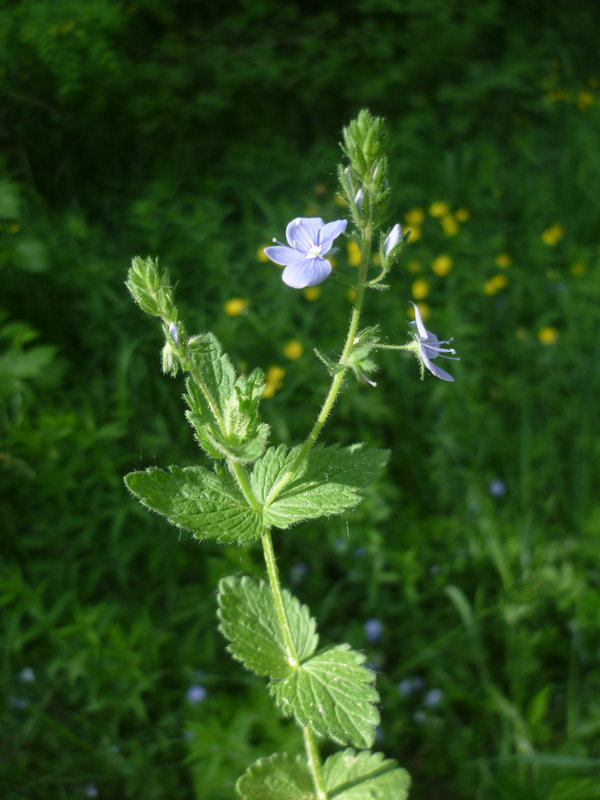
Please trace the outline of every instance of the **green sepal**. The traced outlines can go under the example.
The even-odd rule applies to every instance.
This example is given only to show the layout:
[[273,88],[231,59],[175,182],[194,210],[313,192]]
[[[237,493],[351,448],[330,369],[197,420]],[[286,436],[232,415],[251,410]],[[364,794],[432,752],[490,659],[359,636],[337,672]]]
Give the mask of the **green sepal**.
[[238,780],[236,784],[236,790],[243,800],[314,800],[314,790],[311,776],[306,761],[301,755],[293,759],[285,753],[278,753],[255,761]]
[[[356,444],[346,447],[317,445],[313,448],[305,462],[298,467],[294,478],[271,503],[263,509],[263,518],[265,527],[287,528],[293,524],[305,520],[342,513],[356,506],[361,501],[365,487],[378,476],[389,458],[389,451],[368,447],[364,444]],[[259,502],[264,505],[270,491],[293,467],[301,450],[301,446],[290,449],[282,445],[271,448],[255,463],[251,477],[251,486]]]
[[292,716],[300,726],[310,725],[317,735],[328,737],[339,744],[360,747],[370,747],[374,740],[375,728],[379,721],[379,713],[376,704],[379,698],[374,686],[375,674],[364,666],[365,655],[352,649],[347,643],[323,649],[291,671],[289,676],[281,680],[270,682],[269,689],[279,709],[284,716]]
[[323,775],[328,795],[336,800],[406,800],[410,783],[410,777],[407,771],[399,767],[395,760],[385,758],[384,754],[367,751],[356,751],[350,748],[333,755],[326,760],[323,766]]
[[[233,657],[256,674],[273,678],[282,678],[289,675],[292,671],[270,589],[267,583],[246,576],[239,578],[231,576],[219,581],[218,595],[220,631],[229,642],[227,649]],[[287,591],[283,589],[283,603],[297,657],[302,660],[313,656],[318,644],[315,621],[310,615],[310,611]]]
[[317,348],[314,348],[314,353],[325,366],[328,372],[331,377],[335,376],[336,374],[344,369],[344,365],[337,361],[332,360],[325,354]]
[[192,533],[197,539],[213,539],[224,543],[246,545],[259,538],[263,530],[261,516],[250,508],[231,478],[227,473],[217,474],[205,468],[196,466],[181,468],[173,465],[166,471],[155,467],[130,473],[124,479],[128,488],[145,507],[165,516],[169,523]]
[[223,352],[221,345],[213,334],[209,333],[195,338],[189,357],[191,377],[187,378],[185,399],[188,406],[186,417],[194,429],[197,442],[213,459],[229,458],[240,463],[255,461],[265,451],[270,427],[259,419],[258,409],[265,387],[264,373],[258,368],[248,376],[237,376],[229,356]]
[[380,342],[380,330],[378,325],[366,327],[359,333],[354,340],[354,344],[349,356],[343,361],[344,365],[352,370],[357,380],[366,380],[372,384],[367,375],[377,369],[377,364],[371,357],[372,352]]

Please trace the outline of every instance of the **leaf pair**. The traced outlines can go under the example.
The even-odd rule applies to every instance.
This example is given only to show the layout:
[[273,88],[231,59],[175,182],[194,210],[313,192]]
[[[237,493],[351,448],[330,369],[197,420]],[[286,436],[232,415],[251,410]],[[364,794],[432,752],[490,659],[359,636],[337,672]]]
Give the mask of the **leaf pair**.
[[310,726],[318,735],[325,736],[340,744],[367,747],[372,745],[379,714],[375,704],[378,700],[374,673],[364,666],[365,656],[344,644],[316,650],[318,643],[315,622],[308,609],[288,592],[283,590],[283,604],[295,651],[292,655],[286,647],[270,589],[266,583],[249,578],[227,577],[219,583],[219,615],[221,632],[229,641],[228,649],[233,657],[258,674],[270,678],[269,690],[282,715],[293,718],[300,726]]
[[[361,752],[349,748],[335,754],[326,760],[323,766],[323,776],[328,796],[333,800],[403,800],[407,797],[410,780],[408,773],[397,765],[396,761],[384,757],[381,753]],[[237,782],[236,789],[243,800],[314,800],[315,796],[310,773],[305,760],[301,756],[294,759],[285,754],[279,753],[256,761]]]
[[269,493],[295,466],[301,447],[289,448],[283,445],[270,449],[254,464],[250,479],[250,486],[262,510],[252,509],[228,473],[196,466],[183,468],[172,466],[167,471],[156,468],[131,473],[125,477],[126,485],[146,507],[164,515],[171,524],[192,532],[199,539],[214,539],[226,543],[248,544],[257,539],[265,529],[274,526],[284,529],[300,521],[342,513],[357,505],[362,498],[364,489],[380,472],[387,460],[388,452],[356,444],[346,448],[319,446],[314,448],[304,463],[298,466],[295,476],[271,502],[266,503]]

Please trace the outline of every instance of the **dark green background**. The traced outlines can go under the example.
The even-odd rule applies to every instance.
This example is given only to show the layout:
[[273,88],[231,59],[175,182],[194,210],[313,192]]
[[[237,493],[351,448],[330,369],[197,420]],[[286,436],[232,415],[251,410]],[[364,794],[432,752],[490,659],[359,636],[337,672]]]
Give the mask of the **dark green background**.
[[[224,573],[262,573],[259,552],[197,545],[136,506],[123,487],[122,475],[133,468],[202,461],[183,416],[182,384],[159,375],[160,331],[132,305],[122,283],[132,255],[157,255],[172,271],[188,329],[214,329],[240,367],[284,365],[284,388],[263,406],[275,441],[297,442],[306,433],[326,387],[326,374],[310,350],[340,348],[349,306],[342,287],[329,280],[315,304],[282,285],[276,267],[257,260],[256,252],[298,215],[342,216],[334,197],[341,128],[364,106],[389,120],[393,183],[392,222],[437,200],[471,212],[457,237],[446,237],[430,216],[393,277],[391,292],[369,296],[366,321],[379,322],[390,341],[404,341],[413,278],[429,280],[430,329],[454,339],[462,361],[451,366],[456,384],[419,380],[415,362],[383,354],[377,389],[349,384],[326,434],[327,441],[365,441],[393,449],[389,470],[357,513],[347,520],[310,524],[279,536],[276,544],[285,581],[318,617],[323,644],[348,640],[379,667],[384,720],[377,747],[411,770],[415,798],[587,800],[598,792],[600,712],[599,583],[597,470],[599,137],[598,3],[401,0],[325,3],[236,2],[230,3],[88,0],[6,0],[0,6],[0,424],[2,665],[1,784],[8,799],[79,798],[94,785],[100,798],[231,798],[233,781],[256,757],[301,746],[294,728],[277,721],[263,687],[231,662],[215,629],[215,583]],[[506,288],[490,297],[482,290],[500,251],[512,255]],[[233,296],[250,300],[250,313],[229,318],[222,305]],[[455,266],[445,279],[429,267],[440,252],[452,255]],[[384,626],[380,643],[368,643],[362,625],[375,616]],[[286,363],[281,347],[294,338],[306,348],[300,360]],[[426,687],[404,699],[396,684],[417,675]],[[540,234],[556,223],[566,232],[555,247],[546,246]],[[185,700],[193,683],[205,685],[208,698],[196,707]],[[432,709],[423,704],[428,688],[442,688],[443,700]],[[559,333],[554,345],[542,345],[538,332],[549,325]],[[488,493],[493,478],[507,485],[502,499]],[[22,682],[25,667],[35,670],[34,682]],[[413,259],[422,265],[417,276],[405,266]]]

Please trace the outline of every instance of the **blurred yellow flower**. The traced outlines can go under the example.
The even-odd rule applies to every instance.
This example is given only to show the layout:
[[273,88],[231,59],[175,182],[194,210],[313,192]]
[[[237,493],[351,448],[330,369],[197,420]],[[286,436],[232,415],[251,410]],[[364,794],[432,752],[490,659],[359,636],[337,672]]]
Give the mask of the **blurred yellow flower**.
[[360,266],[361,258],[361,251],[358,243],[353,240],[348,242],[347,249],[348,263],[352,266],[356,267]]
[[546,326],[541,328],[538,332],[538,338],[541,344],[548,345],[555,343],[558,338],[559,334],[556,328],[550,326]]
[[412,283],[411,288],[412,293],[413,297],[417,300],[423,299],[428,295],[430,287],[428,282],[423,279],[417,279]]
[[440,201],[434,201],[430,206],[428,211],[431,216],[436,217],[442,217],[449,214],[450,209],[447,203]]
[[11,233],[15,233],[19,231],[20,229],[20,224],[17,222],[9,222],[7,228],[8,226],[8,231]]
[[576,102],[578,107],[581,112],[587,112],[590,107],[594,104],[595,100],[593,93],[588,90],[582,90],[578,92],[576,98]]
[[283,379],[285,375],[285,369],[279,366],[273,365],[267,369],[266,378],[266,385],[263,393],[263,397],[268,398],[272,397],[276,392],[280,390],[283,384]]
[[421,228],[416,226],[409,229],[410,231],[409,243],[415,242],[416,241],[421,238],[422,234]]
[[412,261],[408,262],[407,267],[409,271],[415,273],[420,271],[422,267],[420,262],[416,261]]
[[507,276],[503,274],[499,274],[489,279],[484,285],[483,290],[485,294],[490,296],[495,294],[507,285]]
[[459,222],[463,223],[469,220],[471,215],[469,209],[462,207],[457,209],[455,213],[455,217]]
[[556,89],[548,92],[546,96],[550,102],[557,102],[561,100],[566,100],[568,97],[567,92],[563,89]]
[[312,302],[316,301],[321,295],[321,291],[320,287],[316,286],[312,286],[303,290],[304,297],[309,301]]
[[351,288],[347,290],[346,295],[347,299],[351,302],[353,303],[355,301],[356,297],[356,290],[352,288]]
[[341,207],[342,207],[346,208],[347,204],[343,197],[342,198],[339,194],[335,194],[337,195],[334,195],[334,200],[335,204]]
[[425,214],[423,209],[419,207],[415,207],[407,212],[405,215],[405,220],[409,226],[421,226],[425,218]]
[[303,345],[297,340],[291,340],[285,344],[283,348],[283,352],[286,358],[290,360],[295,360],[299,358],[304,351]]
[[247,309],[249,304],[247,299],[241,298],[232,298],[226,302],[223,307],[226,314],[230,316],[237,316],[243,314]]
[[431,265],[432,269],[437,275],[441,276],[445,276],[449,273],[453,266],[453,259],[448,254],[442,254],[435,258]]
[[[418,307],[421,314],[423,320],[425,321],[429,318],[430,314],[430,307],[426,303],[420,302],[415,303]],[[415,316],[414,308],[411,306],[408,313],[413,320]]]
[[512,264],[512,257],[508,253],[504,252],[496,255],[494,261],[497,267],[504,269],[508,267]]
[[375,265],[381,265],[382,262],[380,252],[379,254],[378,252],[373,255],[372,260]]
[[585,265],[581,262],[577,262],[573,264],[572,264],[570,268],[570,271],[572,275],[580,275],[584,273],[585,271]]
[[327,194],[327,187],[325,184],[321,183],[316,183],[313,187],[314,192],[318,195],[323,196]]
[[454,236],[458,234],[460,227],[454,216],[447,214],[441,218],[441,223],[444,233],[448,236]]
[[528,337],[528,332],[526,328],[521,327],[516,329],[515,336],[520,340],[524,340]]
[[265,262],[269,261],[268,257],[267,256],[264,252],[264,247],[266,247],[270,245],[265,245],[263,246],[262,246],[257,250],[256,257],[259,262]]
[[541,237],[545,244],[552,246],[556,245],[561,238],[564,234],[564,230],[562,226],[558,224],[554,224],[549,228],[544,231],[541,235]]

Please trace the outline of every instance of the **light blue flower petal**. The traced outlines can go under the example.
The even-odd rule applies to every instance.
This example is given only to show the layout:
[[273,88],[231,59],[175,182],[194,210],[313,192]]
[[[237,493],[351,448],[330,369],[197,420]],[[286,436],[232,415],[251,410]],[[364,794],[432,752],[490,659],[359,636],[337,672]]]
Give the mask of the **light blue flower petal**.
[[292,288],[300,289],[316,285],[324,281],[330,274],[332,269],[331,265],[327,260],[320,258],[309,259],[303,258],[293,263],[288,265],[282,274],[282,278],[285,283]]
[[334,240],[336,238],[346,230],[347,224],[347,220],[338,220],[325,224],[320,231],[318,235],[318,244],[321,245],[321,253],[324,255],[330,250]]
[[440,379],[447,381],[454,382],[454,378],[449,374],[442,369],[431,361],[424,347],[420,347],[420,353],[424,364],[430,372]]
[[429,334],[423,322],[422,316],[420,311],[418,307],[414,302],[410,301],[414,308],[415,320],[412,324],[416,325],[419,335],[422,340],[426,340]]
[[306,253],[309,249],[317,243],[317,238],[320,231],[324,224],[322,218],[296,218],[287,225],[286,232],[286,237],[289,245],[302,253]]
[[286,246],[282,245],[280,246],[271,246],[264,249],[264,254],[275,263],[281,265],[286,266],[298,260],[300,256],[298,251]]

